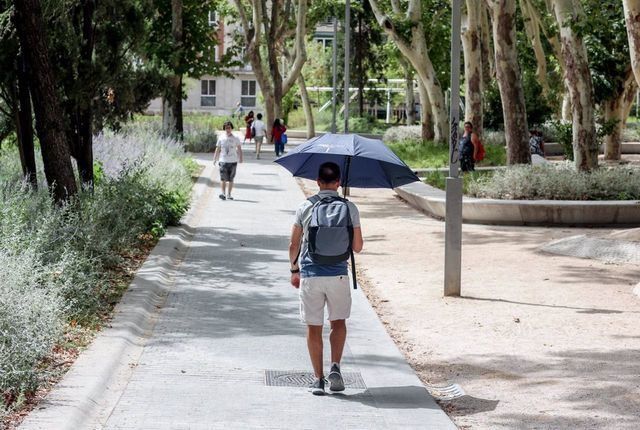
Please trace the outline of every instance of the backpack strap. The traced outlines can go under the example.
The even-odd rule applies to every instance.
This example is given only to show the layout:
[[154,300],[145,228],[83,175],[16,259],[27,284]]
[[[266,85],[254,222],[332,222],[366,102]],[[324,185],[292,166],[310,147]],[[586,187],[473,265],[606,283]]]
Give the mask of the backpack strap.
[[350,251],[351,257],[351,264],[352,274],[353,288],[356,289],[357,289],[356,275],[356,270],[354,254],[353,250]]

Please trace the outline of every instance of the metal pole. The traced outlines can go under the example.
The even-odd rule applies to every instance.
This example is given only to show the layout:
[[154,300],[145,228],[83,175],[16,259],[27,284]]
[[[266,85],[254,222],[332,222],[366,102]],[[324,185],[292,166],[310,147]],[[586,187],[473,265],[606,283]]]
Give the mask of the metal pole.
[[332,63],[333,83],[332,98],[332,113],[331,132],[335,134],[337,130],[336,120],[337,116],[337,32],[338,22],[336,16],[333,19],[333,31],[332,52],[333,56]]
[[461,250],[462,228],[462,180],[458,177],[459,171],[459,158],[458,139],[459,117],[460,54],[461,8],[461,0],[452,0],[451,72],[450,95],[450,155],[449,176],[446,181],[445,245],[444,290],[444,296],[461,296]]
[[344,30],[345,37],[344,41],[345,55],[345,63],[344,67],[345,71],[344,78],[344,131],[346,135],[349,131],[349,102],[350,72],[349,65],[350,67],[350,0],[346,0],[345,9],[345,32]]

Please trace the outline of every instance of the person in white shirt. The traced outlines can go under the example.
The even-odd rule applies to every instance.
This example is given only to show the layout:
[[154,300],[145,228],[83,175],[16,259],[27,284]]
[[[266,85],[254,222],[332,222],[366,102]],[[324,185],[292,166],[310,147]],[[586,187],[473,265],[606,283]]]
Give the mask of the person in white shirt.
[[266,135],[266,126],[262,119],[262,114],[258,113],[256,117],[257,119],[253,122],[252,127],[254,131],[254,138],[256,146],[256,158],[259,159],[260,157],[261,146]]
[[214,164],[219,162],[220,171],[221,191],[219,198],[222,200],[233,200],[232,193],[234,179],[238,162],[242,163],[243,159],[241,144],[240,140],[232,133],[233,125],[230,121],[226,121],[223,126],[225,133],[216,146],[214,157]]

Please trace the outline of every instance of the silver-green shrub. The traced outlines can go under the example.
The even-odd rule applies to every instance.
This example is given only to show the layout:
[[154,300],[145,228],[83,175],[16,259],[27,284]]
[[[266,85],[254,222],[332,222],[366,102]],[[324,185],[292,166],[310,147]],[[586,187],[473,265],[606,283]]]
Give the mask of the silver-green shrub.
[[600,168],[592,172],[584,172],[576,171],[572,165],[567,163],[558,165],[553,164],[534,166],[524,165],[498,170],[491,176],[480,177],[469,184],[468,191],[471,196],[500,199],[593,200],[640,200],[640,169],[630,167]]
[[386,130],[383,136],[383,141],[386,143],[396,142],[409,140],[413,140],[422,141],[422,126],[398,126],[396,127],[392,127]]
[[162,234],[165,226],[178,223],[188,206],[191,186],[190,174],[185,167],[186,156],[181,144],[148,130],[131,130],[123,134],[108,133],[97,137],[95,146],[96,182],[94,192],[83,191],[73,201],[62,207],[54,205],[45,185],[35,192],[20,180],[20,167],[16,150],[0,152],[0,284],[0,390],[8,404],[0,406],[0,414],[12,407],[11,403],[36,387],[43,371],[40,361],[50,353],[52,347],[59,339],[66,321],[72,319],[80,323],[93,322],[108,306],[109,269],[115,267],[123,253],[135,247],[145,233]]

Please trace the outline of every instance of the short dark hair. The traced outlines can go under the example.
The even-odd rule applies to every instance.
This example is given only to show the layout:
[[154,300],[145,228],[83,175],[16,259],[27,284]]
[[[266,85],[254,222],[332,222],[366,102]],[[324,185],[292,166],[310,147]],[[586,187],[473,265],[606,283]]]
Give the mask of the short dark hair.
[[257,114],[257,119],[261,120],[262,118],[262,114],[260,113]]
[[473,128],[473,124],[470,122],[468,121],[464,123],[464,126],[468,125],[472,128]]
[[231,127],[233,129],[234,127],[232,122],[231,121],[227,121],[225,122],[224,122],[223,126],[223,130],[226,129],[227,125]]
[[318,173],[318,180],[323,183],[326,184],[332,183],[340,179],[340,168],[336,163],[332,162],[324,162],[320,167]]

